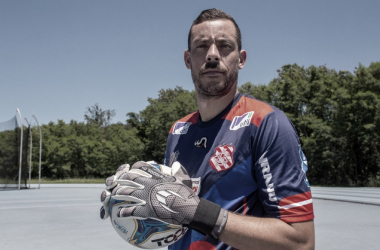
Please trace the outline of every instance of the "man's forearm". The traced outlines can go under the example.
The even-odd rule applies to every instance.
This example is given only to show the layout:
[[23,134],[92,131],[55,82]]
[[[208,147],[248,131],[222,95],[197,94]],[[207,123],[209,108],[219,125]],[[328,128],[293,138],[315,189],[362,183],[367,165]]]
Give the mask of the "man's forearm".
[[227,223],[220,236],[219,240],[229,245],[241,250],[246,249],[307,249],[309,250],[314,249],[315,244],[314,227],[314,222],[312,221],[288,224],[276,218],[261,218],[249,216],[245,216],[229,213]]

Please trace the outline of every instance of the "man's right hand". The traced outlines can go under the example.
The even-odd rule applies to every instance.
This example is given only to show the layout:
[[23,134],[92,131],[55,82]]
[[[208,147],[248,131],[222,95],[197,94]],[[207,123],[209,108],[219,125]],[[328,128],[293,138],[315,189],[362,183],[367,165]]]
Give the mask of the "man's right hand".
[[119,166],[115,174],[107,178],[105,183],[106,185],[106,189],[102,192],[101,197],[101,201],[103,205],[100,210],[100,215],[101,219],[106,220],[109,216],[109,203],[111,195],[112,190],[116,187],[118,186],[117,179],[119,179],[123,174],[127,173],[130,169],[130,165],[128,164],[124,164],[120,166]]

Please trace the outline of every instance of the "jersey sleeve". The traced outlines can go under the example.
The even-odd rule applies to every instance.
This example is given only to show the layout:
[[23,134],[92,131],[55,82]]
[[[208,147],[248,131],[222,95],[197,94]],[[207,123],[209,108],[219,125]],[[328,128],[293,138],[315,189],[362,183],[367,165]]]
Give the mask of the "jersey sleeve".
[[255,136],[252,148],[253,159],[254,163],[253,173],[254,177],[257,181],[259,198],[263,205],[266,217],[273,217],[278,218],[288,223],[307,221],[314,219],[313,207],[310,187],[306,177],[307,165],[306,158],[302,152],[299,140],[296,132],[291,122],[282,111],[275,110],[264,118],[258,128],[258,132]]

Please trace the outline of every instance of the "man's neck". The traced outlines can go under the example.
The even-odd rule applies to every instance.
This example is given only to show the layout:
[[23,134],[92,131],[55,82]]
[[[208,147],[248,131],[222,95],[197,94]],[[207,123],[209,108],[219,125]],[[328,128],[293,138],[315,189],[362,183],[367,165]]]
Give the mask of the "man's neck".
[[238,90],[236,89],[235,91],[231,91],[226,95],[222,97],[216,98],[211,98],[205,99],[198,96],[197,97],[197,103],[202,122],[206,122],[210,120],[215,117],[221,112],[230,104],[237,94]]

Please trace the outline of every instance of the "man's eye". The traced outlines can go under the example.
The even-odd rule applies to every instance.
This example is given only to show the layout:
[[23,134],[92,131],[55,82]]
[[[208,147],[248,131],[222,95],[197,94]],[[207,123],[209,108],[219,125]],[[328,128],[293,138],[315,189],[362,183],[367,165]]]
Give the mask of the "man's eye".
[[224,44],[220,46],[223,48],[230,48],[232,47],[228,44]]

